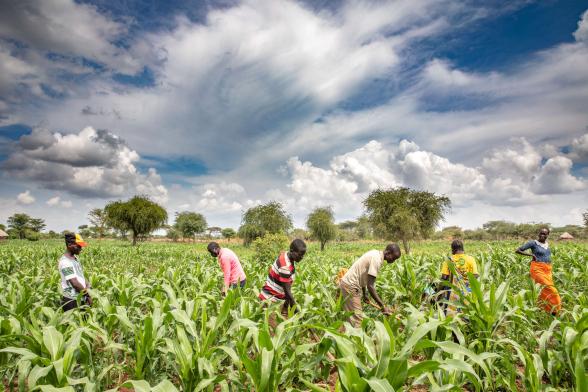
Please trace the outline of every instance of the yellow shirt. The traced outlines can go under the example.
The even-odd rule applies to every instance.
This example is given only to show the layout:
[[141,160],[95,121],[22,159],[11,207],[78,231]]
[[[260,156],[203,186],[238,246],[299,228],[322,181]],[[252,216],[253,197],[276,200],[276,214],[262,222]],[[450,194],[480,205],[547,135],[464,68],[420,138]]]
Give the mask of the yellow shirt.
[[[477,265],[474,258],[468,255],[464,254],[456,254],[451,256],[451,262],[455,264],[455,269],[459,276],[454,277],[454,285],[460,281],[468,285],[468,281],[467,276],[468,272],[475,275],[479,274],[478,272]],[[441,271],[442,275],[450,275],[451,271],[449,267],[449,261],[445,261],[442,266],[442,270]]]

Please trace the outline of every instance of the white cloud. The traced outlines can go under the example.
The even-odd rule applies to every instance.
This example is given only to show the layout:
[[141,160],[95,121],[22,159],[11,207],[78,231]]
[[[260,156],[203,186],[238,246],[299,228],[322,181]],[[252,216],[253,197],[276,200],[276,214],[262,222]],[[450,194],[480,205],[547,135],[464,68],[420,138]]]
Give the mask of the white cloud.
[[134,73],[140,70],[139,63],[126,51],[113,44],[125,31],[124,26],[111,20],[98,12],[94,6],[86,4],[77,3],[72,0],[49,1],[35,0],[9,0],[4,2],[0,8],[0,37],[16,40],[21,42],[34,49],[49,53],[58,53],[71,56],[80,56],[106,65],[123,73]]
[[61,200],[60,196],[55,196],[47,200],[46,204],[50,206],[60,206],[64,208],[70,208],[74,205],[73,204],[71,200]]
[[87,197],[118,197],[134,193],[149,195],[159,202],[167,202],[167,191],[155,169],[150,168],[146,174],[142,174],[135,165],[140,158],[136,151],[130,149],[125,142],[110,132],[87,127],[76,134],[64,135],[37,128],[30,134],[22,136],[16,145],[15,151],[1,164],[7,174],[15,178],[34,181],[48,189],[60,190]]
[[35,198],[30,192],[31,191],[27,190],[25,192],[18,194],[17,199],[17,203],[21,205],[29,205],[34,203],[36,199]]
[[578,23],[578,27],[574,34],[575,39],[580,42],[584,42],[588,43],[588,10],[583,13],[583,14],[579,22]]
[[568,155],[568,157],[574,161],[582,163],[588,162],[588,133],[587,133],[573,140],[570,147],[572,149]]

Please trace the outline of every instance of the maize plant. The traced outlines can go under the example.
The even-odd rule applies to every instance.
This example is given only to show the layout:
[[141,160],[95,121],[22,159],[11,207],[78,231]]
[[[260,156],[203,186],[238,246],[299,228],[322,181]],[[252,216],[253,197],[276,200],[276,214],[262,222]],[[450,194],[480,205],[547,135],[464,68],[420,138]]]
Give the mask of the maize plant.
[[533,391],[573,390],[588,391],[588,250],[585,244],[564,243],[553,245],[553,278],[563,300],[563,311],[557,317],[544,313],[536,302],[541,288],[529,279],[528,262],[515,255],[516,242],[466,243],[466,250],[478,263],[479,277],[469,276],[471,292],[459,292],[456,315],[446,316],[444,300],[435,302],[422,297],[424,289],[440,282],[440,267],[449,254],[449,244],[442,242],[424,242],[415,246],[413,254],[383,267],[375,285],[385,303],[394,307],[394,316],[385,316],[377,309],[364,304],[364,320],[358,329],[350,325],[334,280],[340,268],[349,268],[355,259],[369,249],[384,249],[384,243],[338,243],[319,253],[319,245],[311,243],[303,261],[297,265],[293,292],[300,310],[283,317],[278,304],[263,307],[257,297],[273,260],[257,261],[252,250],[232,243],[230,247],[239,255],[247,276],[247,287],[221,295],[222,274],[216,260],[208,256],[205,243],[142,243],[134,248],[120,241],[92,241],[79,258],[92,285],[93,306],[64,313],[60,308],[60,277],[55,266],[64,249],[60,241],[31,242],[11,241],[0,246],[0,390],[25,391],[278,391],[400,391],[404,390]]

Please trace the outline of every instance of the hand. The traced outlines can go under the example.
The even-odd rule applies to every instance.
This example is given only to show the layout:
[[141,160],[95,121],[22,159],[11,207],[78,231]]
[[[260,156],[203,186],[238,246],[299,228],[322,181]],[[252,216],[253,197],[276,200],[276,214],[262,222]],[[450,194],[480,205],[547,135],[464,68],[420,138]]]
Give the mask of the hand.
[[389,306],[384,306],[382,309],[382,313],[387,316],[391,316],[393,313],[393,312],[392,308],[388,307]]
[[88,295],[87,294],[85,298],[87,306],[92,306],[93,304],[93,299]]

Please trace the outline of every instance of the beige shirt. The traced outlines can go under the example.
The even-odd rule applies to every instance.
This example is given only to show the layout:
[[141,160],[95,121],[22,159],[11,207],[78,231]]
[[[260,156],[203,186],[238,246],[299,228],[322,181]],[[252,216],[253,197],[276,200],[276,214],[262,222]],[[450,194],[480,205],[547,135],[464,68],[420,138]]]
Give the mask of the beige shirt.
[[368,281],[368,274],[376,278],[384,262],[384,255],[382,251],[372,250],[367,252],[354,262],[353,264],[341,280],[341,283],[348,287],[349,289],[360,292],[363,287],[367,287]]

